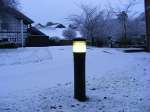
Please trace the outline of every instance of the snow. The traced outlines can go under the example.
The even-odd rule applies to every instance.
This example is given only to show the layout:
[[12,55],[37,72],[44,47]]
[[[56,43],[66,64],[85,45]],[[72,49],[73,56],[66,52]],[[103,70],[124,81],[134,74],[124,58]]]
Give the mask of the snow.
[[[64,35],[63,37],[63,30],[64,32],[65,28],[57,28],[51,27],[47,27],[45,28],[40,28],[39,30],[51,38],[56,37],[60,38],[61,39],[65,39]],[[77,35],[77,37],[82,37],[79,31],[76,31]]]
[[64,29],[64,28],[59,29],[53,28],[48,29],[50,28],[43,28],[39,30],[41,31],[47,35],[51,38],[52,37],[58,37],[62,39],[63,38],[64,38],[62,35],[62,33]]
[[73,62],[72,47],[68,46],[62,46],[58,47],[54,47],[32,48],[26,48],[12,49],[0,50],[0,112],[150,112],[150,96],[149,98],[150,89],[150,54],[145,52],[133,53],[124,53],[122,49],[98,48],[88,47],[86,60],[87,60],[86,64],[87,90],[87,96],[89,97],[89,101],[85,102],[79,102],[73,98]]

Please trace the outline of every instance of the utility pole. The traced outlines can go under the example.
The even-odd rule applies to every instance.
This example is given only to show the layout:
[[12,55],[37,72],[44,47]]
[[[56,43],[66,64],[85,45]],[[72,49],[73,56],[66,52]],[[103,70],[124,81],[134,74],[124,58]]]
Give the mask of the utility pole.
[[147,44],[146,42],[147,46],[146,44],[146,49],[149,53],[150,51],[150,0],[145,0],[145,10],[146,24],[146,30],[147,36],[146,35],[147,38],[147,42],[146,40]]

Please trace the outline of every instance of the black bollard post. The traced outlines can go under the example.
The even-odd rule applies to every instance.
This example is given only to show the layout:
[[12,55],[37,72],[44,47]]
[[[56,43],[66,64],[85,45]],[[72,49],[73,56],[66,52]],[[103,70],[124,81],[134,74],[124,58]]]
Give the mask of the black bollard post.
[[86,54],[86,41],[85,39],[77,38],[79,39],[74,39],[73,41],[73,45],[74,61],[74,98],[80,101],[86,101],[87,97],[86,99],[86,85],[85,74],[85,70]]

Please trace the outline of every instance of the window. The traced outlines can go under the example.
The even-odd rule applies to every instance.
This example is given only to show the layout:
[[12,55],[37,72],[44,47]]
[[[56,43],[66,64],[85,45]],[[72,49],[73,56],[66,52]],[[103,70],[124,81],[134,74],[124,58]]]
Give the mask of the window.
[[1,23],[1,29],[4,30],[8,30],[9,26],[8,23]]

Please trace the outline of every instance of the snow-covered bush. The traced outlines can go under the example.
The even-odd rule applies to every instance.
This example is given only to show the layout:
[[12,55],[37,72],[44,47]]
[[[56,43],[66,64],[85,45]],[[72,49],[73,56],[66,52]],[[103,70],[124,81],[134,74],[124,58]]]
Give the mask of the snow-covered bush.
[[76,31],[74,29],[68,28],[63,31],[63,35],[65,38],[70,40],[76,37],[77,35]]

